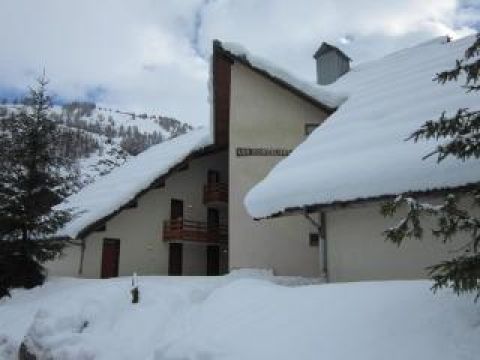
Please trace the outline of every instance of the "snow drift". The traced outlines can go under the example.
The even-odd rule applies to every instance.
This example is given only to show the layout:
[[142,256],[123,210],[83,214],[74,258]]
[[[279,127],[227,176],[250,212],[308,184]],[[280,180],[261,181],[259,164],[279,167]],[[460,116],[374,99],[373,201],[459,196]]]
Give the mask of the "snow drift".
[[426,281],[375,282],[300,286],[282,286],[275,283],[276,279],[265,273],[252,280],[248,274],[211,278],[140,277],[140,304],[131,304],[129,294],[130,278],[103,280],[55,279],[42,287],[27,291],[14,291],[12,299],[4,300],[0,305],[0,358],[11,360],[25,334],[42,356],[58,359],[141,359],[156,360],[273,359],[278,360],[341,359],[374,360],[397,359],[447,360],[456,359],[470,360],[477,359],[480,352],[480,307],[473,302],[473,296],[457,297],[449,291],[441,291],[435,296],[429,289],[431,284]]

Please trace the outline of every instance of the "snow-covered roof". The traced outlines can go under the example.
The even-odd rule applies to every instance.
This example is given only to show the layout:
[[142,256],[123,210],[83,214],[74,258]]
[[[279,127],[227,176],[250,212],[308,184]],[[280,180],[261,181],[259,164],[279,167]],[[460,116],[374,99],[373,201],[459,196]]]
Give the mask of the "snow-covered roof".
[[330,109],[335,109],[346,100],[346,95],[342,92],[328,90],[323,87],[318,85],[314,82],[305,81],[296,77],[287,71],[278,67],[267,60],[252,54],[242,46],[236,43],[222,42],[217,41],[216,44],[225,52],[249,66],[266,74],[270,77],[294,89]]
[[265,178],[246,195],[245,204],[250,215],[256,218],[266,217],[286,210],[312,205],[322,205],[370,198],[410,191],[426,191],[463,186],[479,180],[480,162],[472,160],[463,162],[450,157],[437,164],[435,155],[422,161],[423,156],[431,152],[438,143],[434,140],[415,143],[404,140],[426,121],[438,119],[442,112],[452,115],[460,108],[479,109],[478,94],[465,92],[462,87],[464,79],[442,85],[432,81],[436,73],[454,67],[456,59],[463,57],[465,49],[473,43],[475,37],[471,36],[448,43],[445,38],[438,38],[423,44],[396,52],[378,60],[357,66],[331,85],[323,87],[325,92],[346,93],[348,98],[336,111],[285,159],[278,163]]
[[211,133],[208,128],[198,128],[175,138],[154,146],[136,156],[131,158],[124,164],[68,198],[56,208],[73,208],[76,215],[57,235],[75,238],[85,229],[97,221],[107,217],[134,199],[138,194],[147,189],[159,178],[175,166],[183,161],[194,152],[212,144]]

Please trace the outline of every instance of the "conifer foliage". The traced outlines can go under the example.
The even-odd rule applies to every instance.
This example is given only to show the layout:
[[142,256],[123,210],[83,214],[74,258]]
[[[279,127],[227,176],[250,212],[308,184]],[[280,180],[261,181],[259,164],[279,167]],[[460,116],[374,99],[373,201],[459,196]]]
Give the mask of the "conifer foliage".
[[[385,231],[385,235],[387,239],[399,245],[407,238],[414,238],[421,239],[424,233],[421,219],[423,215],[434,217],[436,221],[436,225],[432,230],[434,236],[445,243],[462,234],[467,240],[451,260],[445,261],[430,267],[429,271],[434,283],[433,290],[449,286],[457,294],[476,292],[476,299],[480,299],[480,218],[472,214],[472,205],[476,206],[480,205],[480,173],[479,182],[470,186],[468,199],[473,203],[462,207],[459,203],[459,196],[451,193],[447,194],[443,202],[438,205],[423,203],[408,194],[402,194],[392,201],[385,203],[382,207],[382,213],[386,216],[393,216],[399,208],[406,206],[407,214],[397,225]],[[445,112],[436,120],[429,120],[406,140],[418,141],[434,139],[440,141],[435,150],[423,157],[437,156],[437,163],[448,157],[453,157],[461,161],[480,158],[480,111],[473,111],[465,108],[459,110],[452,116],[447,116]],[[451,81],[457,81],[461,75],[465,76],[465,91],[480,91],[480,33],[474,42],[465,52],[464,58],[457,60],[454,68],[437,74],[435,80],[441,84]]]
[[44,283],[45,273],[42,263],[53,259],[61,253],[64,243],[54,239],[52,235],[72,217],[68,210],[53,210],[54,206],[71,193],[77,175],[72,162],[61,154],[57,146],[62,131],[50,117],[51,99],[45,90],[48,83],[44,75],[38,81],[38,85],[30,90],[30,94],[25,100],[21,110],[0,118],[0,297],[8,295],[11,288],[18,287],[29,288]]

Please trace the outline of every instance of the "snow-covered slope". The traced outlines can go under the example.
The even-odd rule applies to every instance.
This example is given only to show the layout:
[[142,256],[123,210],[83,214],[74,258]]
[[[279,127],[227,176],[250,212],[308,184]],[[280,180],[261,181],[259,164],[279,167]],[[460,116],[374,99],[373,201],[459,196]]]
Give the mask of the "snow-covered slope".
[[[70,135],[64,139],[59,139],[60,149],[69,157],[77,161],[80,174],[80,187],[93,182],[99,177],[107,174],[113,169],[123,164],[128,158],[141,152],[150,146],[160,143],[171,138],[188,132],[192,127],[173,118],[157,115],[139,114],[96,106],[94,103],[74,101],[66,104],[53,106],[50,110],[51,117]],[[4,104],[0,106],[0,116],[4,116],[10,112],[16,112],[22,109],[22,105]]]
[[109,215],[133,199],[137,194],[146,189],[161,176],[165,174],[173,167],[182,161],[193,152],[211,144],[212,140],[210,130],[206,128],[198,128],[175,138],[153,146],[136,156],[128,159],[125,164],[112,171],[68,198],[56,208],[72,208],[76,216],[57,235],[74,238],[87,226],[104,217]]
[[352,200],[399,193],[407,191],[422,191],[464,185],[479,180],[480,161],[460,161],[449,157],[438,165],[435,156],[422,161],[423,156],[431,152],[436,145],[436,141],[413,143],[404,140],[426,121],[438,119],[442,112],[452,115],[460,108],[480,109],[478,94],[465,92],[461,87],[465,79],[443,85],[431,81],[436,73],[454,67],[456,59],[463,57],[465,49],[474,42],[474,37],[467,37],[456,41],[448,43],[442,38],[394,53],[381,59],[354,68],[332,85],[324,87],[324,91],[347,94],[349,98],[288,157],[282,161],[258,184],[246,196],[245,203],[249,213],[254,217],[264,217],[290,208]]
[[0,359],[15,360],[19,343],[28,335],[28,343],[47,359],[96,360],[289,360],[295,359],[308,360],[450,360],[455,359],[476,360],[480,351],[480,307],[473,302],[473,296],[458,297],[449,291],[443,291],[433,294],[428,281],[407,281],[334,284],[288,287],[277,285],[274,278],[241,279],[230,275],[223,277],[139,277],[140,304],[130,304],[130,278],[102,280],[53,279],[40,288],[13,291],[13,298],[0,302]]

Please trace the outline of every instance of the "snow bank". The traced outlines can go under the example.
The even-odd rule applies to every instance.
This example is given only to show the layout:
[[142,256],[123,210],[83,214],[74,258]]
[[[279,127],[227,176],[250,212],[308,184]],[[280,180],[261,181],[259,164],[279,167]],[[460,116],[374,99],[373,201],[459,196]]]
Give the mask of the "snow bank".
[[452,115],[461,107],[479,109],[478,94],[473,93],[467,94],[461,87],[464,80],[440,85],[432,80],[435,73],[454,67],[456,59],[462,57],[466,48],[473,42],[474,38],[470,36],[447,44],[443,38],[399,51],[383,58],[354,68],[335,83],[324,87],[327,91],[348,93],[348,100],[285,159],[277,164],[262,182],[257,184],[246,196],[245,203],[250,215],[257,218],[264,217],[288,208],[353,200],[410,191],[422,191],[463,185],[478,181],[480,162],[472,160],[463,162],[449,158],[437,165],[435,156],[422,161],[423,156],[431,152],[437,145],[436,141],[413,143],[404,140],[427,120],[438,119],[442,112]]
[[407,359],[442,360],[459,359],[470,360],[477,359],[480,348],[480,308],[473,301],[473,297],[457,297],[447,290],[432,295],[428,281],[379,282],[287,287],[275,284],[271,275],[256,273],[255,278],[215,277],[139,277],[140,304],[130,304],[130,278],[103,280],[55,279],[42,287],[27,291],[14,291],[13,298],[0,302],[0,355],[7,360],[11,359],[24,335],[28,333],[30,342],[46,357],[73,359],[125,360],[130,359],[160,360],[269,359],[281,360],[302,359],[353,359],[362,360]]
[[252,54],[246,49],[239,44],[226,42],[221,44],[222,48],[236,57],[244,59],[253,67],[266,72],[272,77],[280,80],[292,86],[307,95],[330,108],[336,108],[346,100],[346,95],[344,92],[340,92],[328,90],[324,87],[320,86],[313,82],[304,81],[296,77],[283,69],[276,66],[267,60],[259,57]]
[[76,215],[57,235],[74,238],[87,226],[104,217],[109,215],[133,199],[137,194],[146,189],[157,179],[168,172],[172,168],[184,160],[193,152],[211,144],[212,140],[211,134],[208,128],[199,128],[185,134],[151,147],[137,156],[129,159],[125,164],[87,186],[77,193],[66,199],[58,208],[73,208]]

